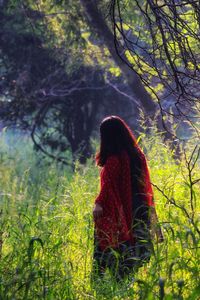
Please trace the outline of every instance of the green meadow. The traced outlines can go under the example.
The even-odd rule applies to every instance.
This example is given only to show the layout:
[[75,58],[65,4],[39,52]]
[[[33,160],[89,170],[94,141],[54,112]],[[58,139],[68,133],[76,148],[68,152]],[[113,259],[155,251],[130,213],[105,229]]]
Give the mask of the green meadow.
[[93,228],[92,211],[94,200],[99,190],[99,171],[91,158],[86,165],[81,165],[77,162],[73,170],[69,167],[63,166],[46,158],[42,159],[41,154],[33,150],[29,137],[17,135],[13,136],[5,131],[1,133],[0,140],[0,246],[0,300],[37,299],[134,299],[149,300],[160,299],[171,300],[180,299],[195,300],[200,299],[200,195],[198,148],[191,144],[182,151],[179,161],[173,158],[173,151],[163,144],[158,136],[142,138],[143,148],[148,157],[158,216],[164,235],[164,243],[154,242],[154,249],[150,262],[142,267],[137,272],[120,282],[116,282],[110,273],[106,273],[104,278],[93,282],[91,278],[93,246]]

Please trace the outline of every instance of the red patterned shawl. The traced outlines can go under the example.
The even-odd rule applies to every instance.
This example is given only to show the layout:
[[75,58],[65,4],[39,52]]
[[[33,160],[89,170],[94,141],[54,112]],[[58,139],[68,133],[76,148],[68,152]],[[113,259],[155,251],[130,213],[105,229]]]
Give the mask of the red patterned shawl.
[[[129,156],[125,150],[120,155],[113,155],[109,157],[101,171],[100,177],[101,179],[101,189],[99,194],[94,203],[99,203],[103,209],[103,216],[97,219],[94,219],[95,227],[95,233],[101,249],[104,250],[108,247],[117,248],[121,242],[129,241],[134,245],[134,237],[131,228],[133,220],[132,219],[132,202],[134,203],[134,199],[132,200],[131,173]],[[141,151],[141,158],[142,170],[141,174],[143,185],[141,183],[139,193],[144,194],[146,204],[149,206],[154,206],[152,186],[151,186],[148,168],[144,154]]]

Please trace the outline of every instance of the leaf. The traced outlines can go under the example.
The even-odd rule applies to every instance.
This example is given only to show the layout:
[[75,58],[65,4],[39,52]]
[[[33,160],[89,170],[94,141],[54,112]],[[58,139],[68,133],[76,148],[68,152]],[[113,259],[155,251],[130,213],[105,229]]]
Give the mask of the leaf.
[[34,246],[35,242],[38,242],[41,246],[43,250],[43,242],[41,238],[37,237],[32,237],[30,241],[29,242],[29,246],[27,252],[29,261],[30,263],[34,254]]

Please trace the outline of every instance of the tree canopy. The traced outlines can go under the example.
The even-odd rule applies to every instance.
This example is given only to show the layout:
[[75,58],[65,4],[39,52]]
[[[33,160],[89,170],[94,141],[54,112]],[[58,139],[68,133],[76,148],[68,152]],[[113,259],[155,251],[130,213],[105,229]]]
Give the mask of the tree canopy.
[[[153,1],[149,0],[137,1],[123,0],[107,1],[71,0],[25,1],[5,0],[0,3],[1,8],[0,13],[0,40],[1,44],[0,61],[0,71],[1,81],[0,86],[1,98],[0,117],[7,126],[17,126],[29,130],[36,147],[45,153],[64,162],[66,157],[61,154],[69,150],[76,155],[82,153],[83,158],[90,154],[90,138],[95,128],[97,120],[104,114],[113,113],[125,114],[127,118],[139,119],[140,111],[144,113],[146,118],[155,118],[159,129],[176,134],[172,126],[178,126],[184,122],[189,124],[188,128],[192,129],[198,135],[199,97],[198,83],[199,79],[199,1]],[[126,105],[121,104],[126,100]]]
[[146,88],[159,105],[163,119],[171,115],[176,119],[185,120],[190,121],[198,134],[198,127],[195,118],[199,117],[199,98],[200,62],[199,57],[200,35],[200,5],[199,1],[155,1],[151,0],[139,1],[126,1],[112,0],[110,3],[110,15],[113,28],[114,40],[117,53],[126,64],[137,73]]

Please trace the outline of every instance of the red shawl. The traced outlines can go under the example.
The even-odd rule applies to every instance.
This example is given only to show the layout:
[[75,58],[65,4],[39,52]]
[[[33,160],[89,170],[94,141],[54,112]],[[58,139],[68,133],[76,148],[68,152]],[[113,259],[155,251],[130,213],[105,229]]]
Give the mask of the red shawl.
[[[95,224],[95,233],[101,249],[102,251],[108,247],[117,248],[121,242],[130,241],[133,245],[134,239],[131,228],[133,220],[132,219],[132,194],[131,179],[130,160],[128,154],[124,151],[118,155],[113,155],[109,157],[101,171],[100,178],[101,176],[101,189],[99,194],[94,203],[99,203],[103,209],[103,216],[94,220]],[[146,161],[144,154],[141,152],[142,173],[141,175],[143,179],[140,188],[139,193],[142,193],[148,206],[154,206],[153,199],[153,193]]]

